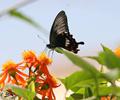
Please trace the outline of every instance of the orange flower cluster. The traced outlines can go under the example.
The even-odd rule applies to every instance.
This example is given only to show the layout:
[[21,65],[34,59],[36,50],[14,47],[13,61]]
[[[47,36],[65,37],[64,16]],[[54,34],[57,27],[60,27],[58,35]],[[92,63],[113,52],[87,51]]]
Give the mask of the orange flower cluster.
[[101,100],[111,100],[110,97],[111,96],[105,96],[101,97]]
[[[12,61],[9,61],[4,64],[3,65],[2,74],[0,76],[0,82],[1,90],[3,89],[5,84],[9,83],[19,85],[23,87],[25,87],[29,84],[28,80],[29,81],[31,77],[34,77],[35,87],[36,93],[40,94],[42,96],[42,100],[44,100],[46,98],[50,100],[56,100],[53,90],[53,88],[55,88],[59,86],[59,85],[54,77],[50,74],[48,69],[47,66],[52,63],[52,60],[50,58],[49,59],[45,53],[43,53],[39,56],[36,56],[34,52],[32,51],[24,51],[23,54],[23,61],[21,63],[17,63],[17,64]],[[22,71],[26,69],[30,70],[29,71],[29,72],[30,73],[26,74]]]
[[0,79],[1,91],[2,89],[3,88],[5,84],[10,83],[18,85],[26,86],[27,84],[28,83],[24,80],[28,78],[28,75],[20,71],[20,70],[22,66],[21,65],[20,67],[21,63],[17,64],[12,61],[7,61],[4,65],[3,63],[2,71],[2,75],[1,73]]

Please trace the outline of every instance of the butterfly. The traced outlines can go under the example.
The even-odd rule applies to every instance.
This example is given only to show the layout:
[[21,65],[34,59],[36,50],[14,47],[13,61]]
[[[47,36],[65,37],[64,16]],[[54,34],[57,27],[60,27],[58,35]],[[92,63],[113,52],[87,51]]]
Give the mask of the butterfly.
[[65,49],[74,53],[77,53],[79,51],[78,46],[80,44],[82,44],[83,46],[84,42],[80,41],[82,42],[76,42],[75,37],[74,39],[72,33],[71,35],[69,31],[67,17],[64,11],[63,10],[59,12],[54,21],[50,32],[50,36],[49,38],[50,44],[47,44],[47,47],[50,49],[55,49],[57,47],[61,47]]

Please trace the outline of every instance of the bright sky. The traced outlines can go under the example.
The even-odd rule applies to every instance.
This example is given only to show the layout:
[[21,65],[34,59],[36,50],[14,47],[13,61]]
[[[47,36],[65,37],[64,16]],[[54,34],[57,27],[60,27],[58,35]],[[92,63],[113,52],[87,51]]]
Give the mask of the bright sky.
[[[70,31],[78,41],[84,41],[85,45],[80,47],[81,49],[82,50],[78,53],[81,55],[91,55],[96,53],[101,50],[101,46],[100,45],[101,43],[112,49],[116,48],[120,43],[120,8],[119,3],[120,5],[120,0],[38,0],[38,1],[23,7],[18,10],[21,11],[32,18],[41,25],[49,32],[52,24],[55,17],[59,11],[63,10],[65,11],[68,18],[69,28]],[[42,33],[33,27],[28,24],[25,23],[12,17],[7,16],[0,18],[0,35],[1,33],[0,40],[0,67],[7,60],[12,59],[16,61],[20,61],[21,57],[21,53],[25,50],[29,50],[30,49],[35,50],[39,55],[40,51],[43,51],[46,45],[42,40],[38,39],[36,34],[38,34],[45,39],[48,44],[49,40],[49,33],[44,35],[44,33]],[[58,62],[53,64],[53,72],[58,72],[59,74],[64,73],[68,68],[69,70],[69,65],[73,66],[66,61],[65,62],[66,58],[62,59],[63,55],[55,53],[54,52],[53,58],[55,59],[54,62]],[[0,11],[14,4],[20,0],[1,0],[0,5]]]

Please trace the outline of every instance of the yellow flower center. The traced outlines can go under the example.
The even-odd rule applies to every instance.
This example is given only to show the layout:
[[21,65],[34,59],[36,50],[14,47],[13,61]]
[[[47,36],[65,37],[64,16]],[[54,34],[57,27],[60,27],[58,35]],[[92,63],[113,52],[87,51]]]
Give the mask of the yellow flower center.
[[10,60],[8,61],[7,62],[3,64],[2,69],[2,70],[9,69],[7,70],[14,68],[18,67],[17,66],[17,64]]
[[46,52],[42,52],[40,56],[38,58],[39,61],[44,64],[48,64],[47,65],[52,63],[52,59],[48,58],[46,54],[44,53]]
[[36,58],[35,52],[31,50],[27,51],[24,51],[22,55],[23,55],[23,59],[28,60],[26,59],[31,59]]

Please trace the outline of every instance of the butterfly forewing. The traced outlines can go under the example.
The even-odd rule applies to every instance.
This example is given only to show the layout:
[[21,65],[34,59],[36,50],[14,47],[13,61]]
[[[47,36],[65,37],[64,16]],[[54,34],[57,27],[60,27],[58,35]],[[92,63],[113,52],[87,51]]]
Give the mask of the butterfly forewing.
[[56,37],[61,34],[61,35],[64,34],[62,35],[66,34],[69,34],[68,24],[67,19],[67,17],[64,11],[60,11],[62,12],[59,12],[54,21],[50,32],[50,45],[56,46]]

